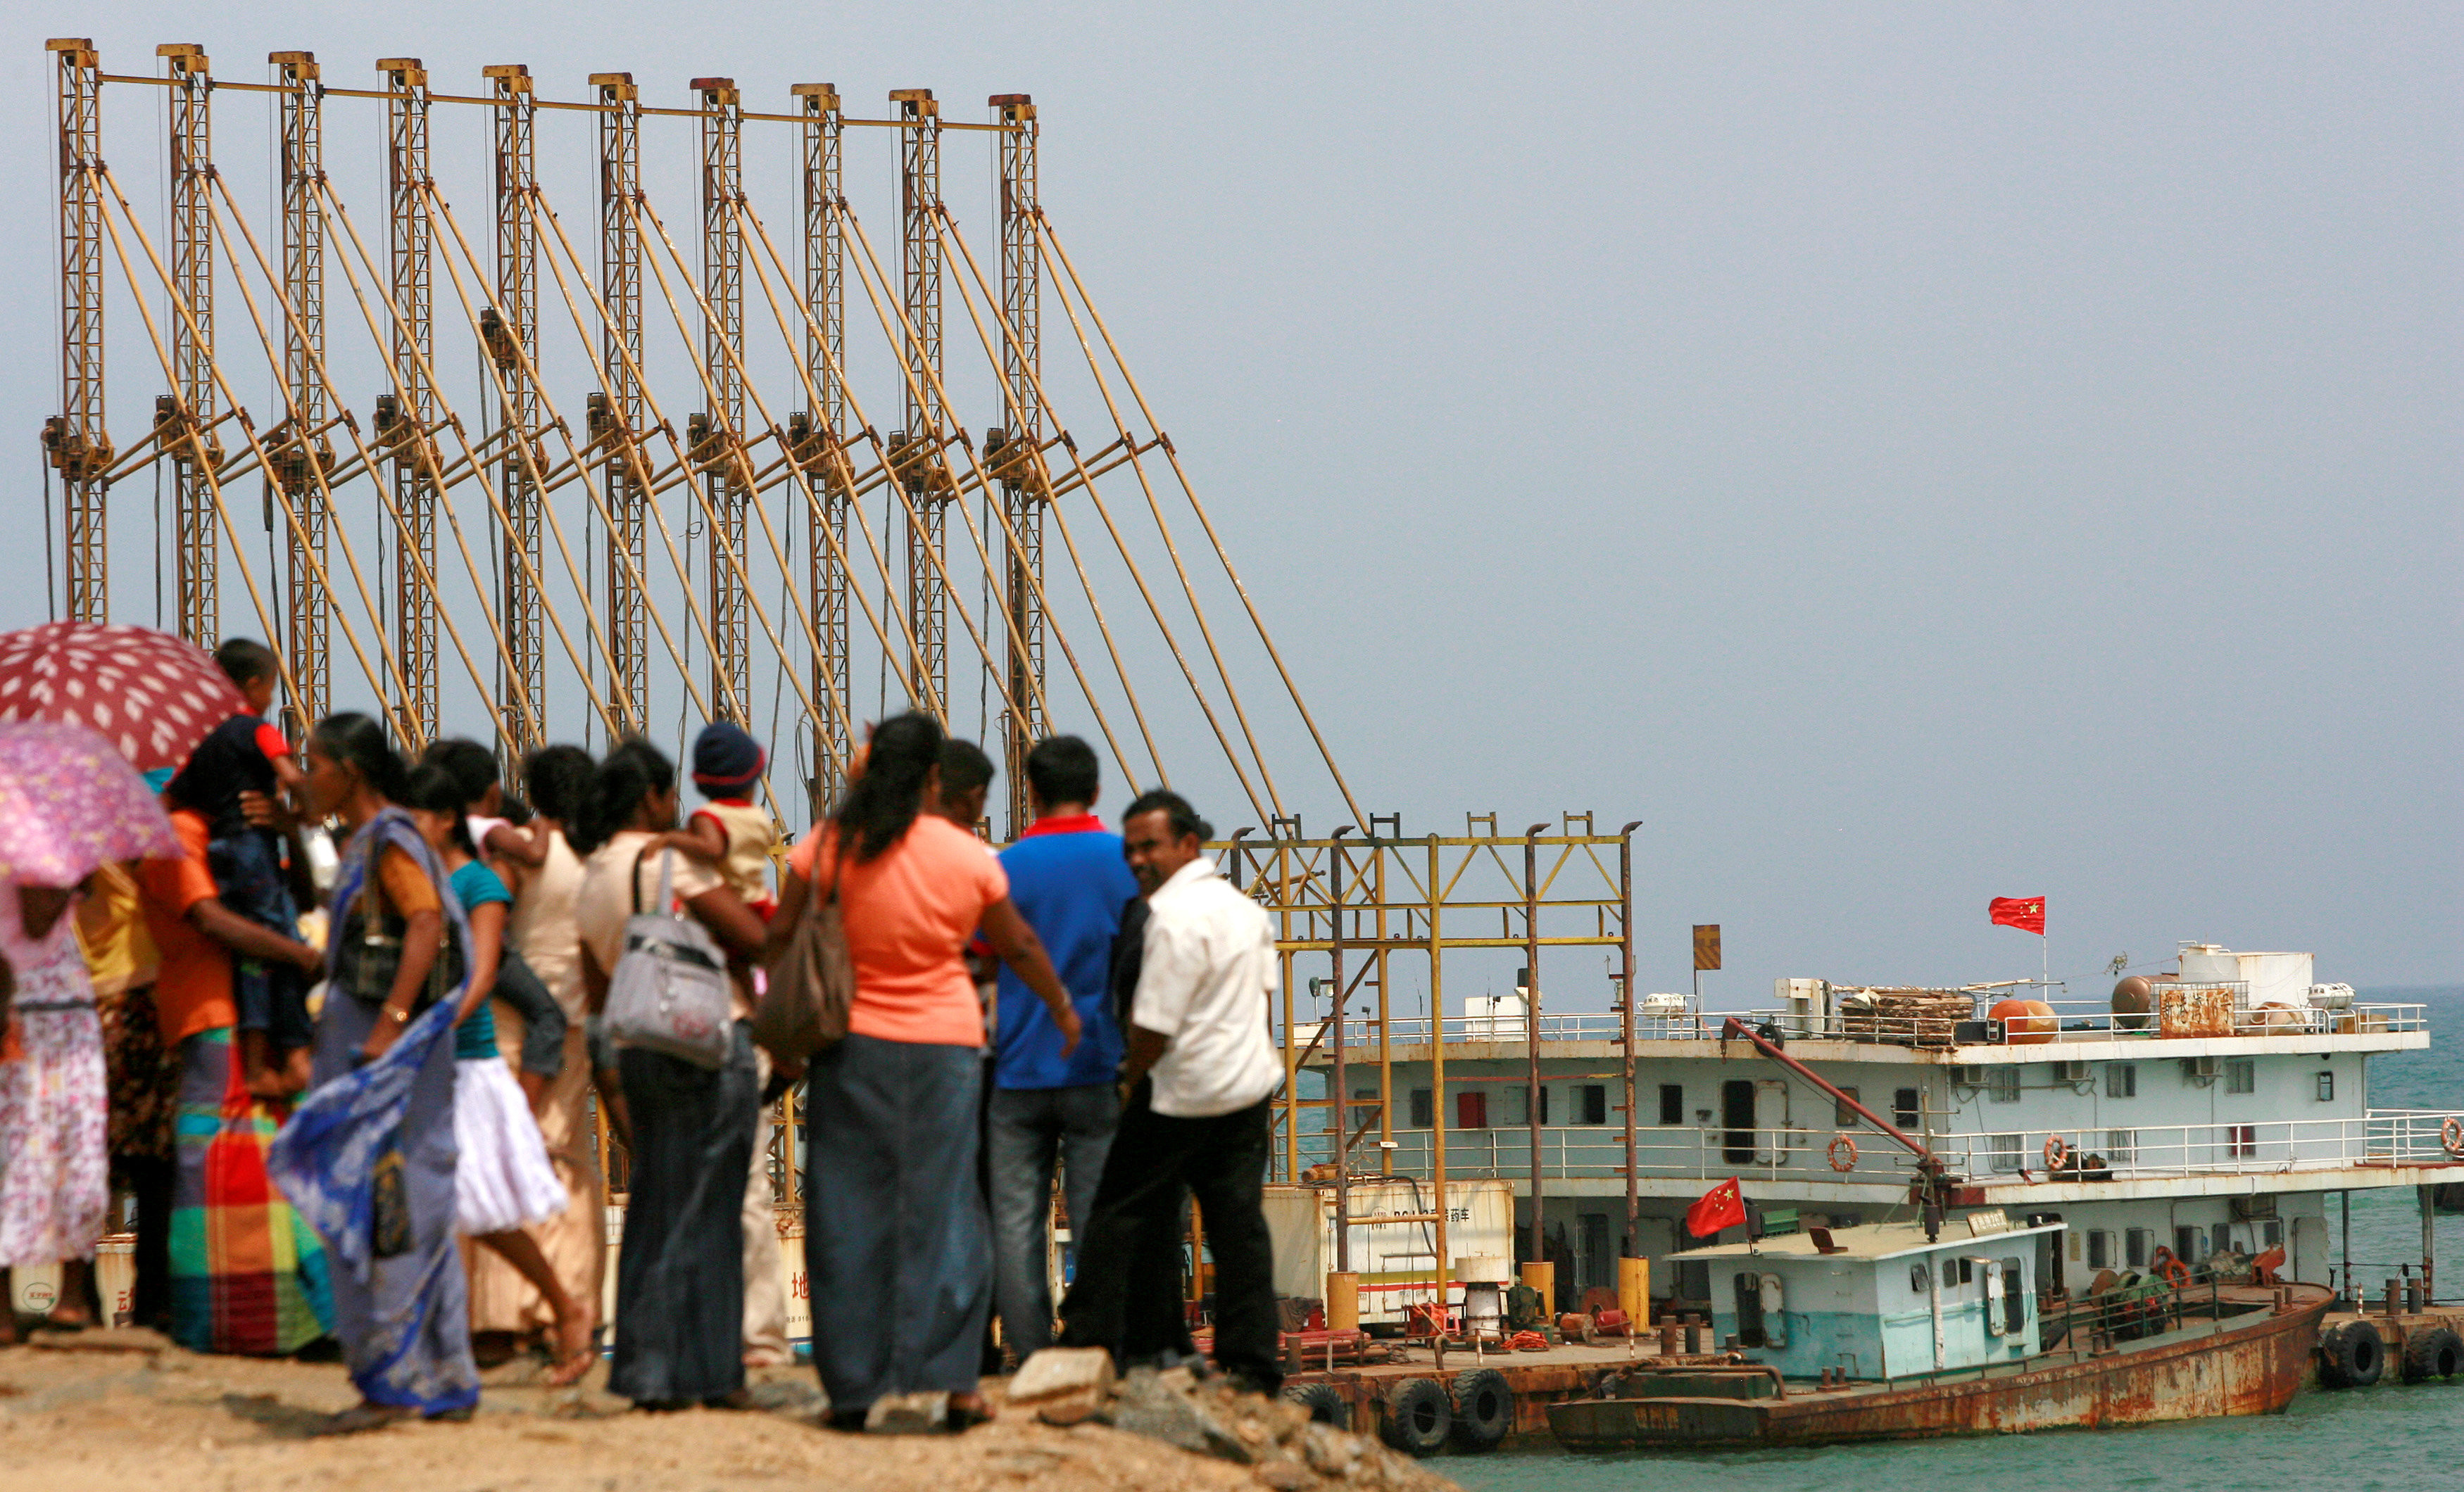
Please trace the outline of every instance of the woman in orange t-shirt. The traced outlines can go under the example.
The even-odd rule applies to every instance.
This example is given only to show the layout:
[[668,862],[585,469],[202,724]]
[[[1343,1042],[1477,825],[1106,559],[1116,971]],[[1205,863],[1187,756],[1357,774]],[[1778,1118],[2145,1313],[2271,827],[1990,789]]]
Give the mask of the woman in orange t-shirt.
[[926,809],[937,794],[942,731],[930,717],[910,712],[875,729],[865,768],[830,820],[797,845],[769,938],[772,956],[786,948],[818,886],[841,902],[857,985],[847,1038],[813,1061],[807,1087],[806,1240],[815,1362],[838,1423],[860,1427],[872,1402],[886,1395],[944,1391],[960,1424],[982,1415],[976,1386],[991,1284],[990,1235],[976,1176],[983,1033],[981,1011],[961,951],[979,927],[995,951],[1044,1001],[1071,1047],[1080,1034],[1075,1010],[1036,935],[1009,900],[1005,874],[981,841]]

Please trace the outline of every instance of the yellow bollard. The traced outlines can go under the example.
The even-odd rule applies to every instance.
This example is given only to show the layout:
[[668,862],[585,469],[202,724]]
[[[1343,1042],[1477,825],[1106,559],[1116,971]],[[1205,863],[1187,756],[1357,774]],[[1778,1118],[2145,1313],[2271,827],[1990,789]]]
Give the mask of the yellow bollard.
[[1619,1258],[1618,1262],[1618,1296],[1620,1308],[1628,1315],[1632,1330],[1638,1333],[1649,1325],[1649,1302],[1650,1263],[1646,1258]]
[[1553,1326],[1557,1313],[1553,1262],[1524,1262],[1521,1266],[1521,1283],[1540,1292],[1543,1319]]
[[1358,1326],[1358,1272],[1330,1271],[1325,1278],[1324,1314],[1327,1328],[1331,1330],[1355,1329]]

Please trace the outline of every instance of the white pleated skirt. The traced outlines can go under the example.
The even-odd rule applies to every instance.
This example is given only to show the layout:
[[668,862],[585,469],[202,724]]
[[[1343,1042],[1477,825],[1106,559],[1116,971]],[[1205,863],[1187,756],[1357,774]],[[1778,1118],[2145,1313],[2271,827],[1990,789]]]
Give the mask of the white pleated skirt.
[[540,1130],[510,1067],[500,1057],[457,1060],[453,1130],[459,1151],[455,1173],[456,1224],[460,1234],[475,1235],[509,1231],[559,1216],[567,1206],[567,1192],[552,1167]]

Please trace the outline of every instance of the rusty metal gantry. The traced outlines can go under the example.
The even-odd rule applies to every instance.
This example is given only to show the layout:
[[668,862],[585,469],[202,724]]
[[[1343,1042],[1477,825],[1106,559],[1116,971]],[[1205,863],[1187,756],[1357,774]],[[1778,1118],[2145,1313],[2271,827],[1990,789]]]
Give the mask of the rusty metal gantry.
[[[693,107],[646,106],[629,74],[594,74],[586,101],[548,100],[519,64],[485,68],[482,96],[438,92],[417,57],[381,59],[374,87],[335,87],[310,53],[272,52],[264,83],[213,78],[201,47],[163,47],[157,77],[108,75],[87,40],[56,39],[63,401],[42,433],[46,461],[61,481],[67,614],[108,620],[107,508],[111,484],[167,461],[177,488],[178,626],[210,643],[241,590],[282,666],[283,708],[294,730],[350,699],[334,669],[347,659],[407,745],[434,738],[474,693],[507,759],[561,734],[549,700],[582,695],[609,735],[651,725],[654,691],[705,715],[750,719],[755,683],[800,705],[811,755],[808,811],[830,801],[854,737],[853,675],[869,665],[952,726],[953,647],[961,626],[999,707],[1013,834],[1027,813],[1016,781],[1027,743],[1070,722],[1051,710],[1047,647],[1131,793],[1162,776],[1160,742],[1068,519],[1087,502],[1244,791],[1273,780],[1157,504],[1153,464],[1167,459],[1191,513],[1214,531],[1045,211],[1038,186],[1036,109],[1026,94],[994,95],[987,123],[946,121],[929,89],[895,90],[891,119],[850,120],[832,85],[799,85],[792,114],[751,110],[726,78],[694,79]],[[139,84],[164,90],[170,125],[164,254],[99,154],[102,93]],[[162,397],[138,447],[116,452],[105,417],[103,308],[116,261],[162,367]],[[279,235],[259,235],[212,161],[211,96],[226,89],[271,95]],[[385,113],[385,233],[363,235],[327,174],[325,113],[331,99],[369,99]],[[651,115],[694,121],[702,166],[699,262],[670,236],[642,184],[641,127]],[[597,263],[560,226],[538,167],[550,110],[598,116]],[[492,241],[476,242],[456,220],[430,156],[430,119],[439,104],[490,110]],[[745,189],[737,137],[755,120],[801,126],[802,258],[781,251]],[[887,270],[847,202],[842,162],[847,129],[892,130],[898,143],[898,267]],[[941,199],[941,144],[952,130],[993,137],[1001,250],[994,275]],[[1041,358],[1042,320],[1058,307],[1115,429],[1085,455],[1057,414]],[[903,422],[884,436],[849,379],[848,288],[868,298],[895,359]],[[945,322],[957,315],[996,370],[1001,413],[971,441],[946,384]],[[669,424],[651,384],[654,303],[672,315],[708,418]],[[1204,680],[1185,657],[1133,547],[1161,544],[1217,671]],[[383,380],[356,416],[328,364],[331,327],[363,323]],[[1089,659],[1073,648],[1045,587],[1046,527],[1056,537],[1103,647]],[[576,431],[539,371],[568,331],[585,346],[598,386]],[[801,397],[767,401],[754,377],[757,306],[790,351]],[[263,488],[267,555],[253,564],[227,502],[231,482],[253,473]],[[1140,538],[1097,485],[1126,467],[1157,528]],[[1256,633],[1349,806],[1351,797],[1253,607]],[[957,603],[959,564],[1000,597],[979,620]],[[241,294],[248,323],[217,317],[216,284]],[[270,391],[280,416],[260,423],[246,406]],[[456,504],[484,505],[486,542]],[[336,495],[364,476],[373,501]],[[763,574],[784,588],[765,606]]]
[[[1527,1111],[1534,1160],[1529,1186],[1531,1224],[1526,1258],[1538,1258],[1542,1187],[1539,1074],[1541,960],[1544,950],[1613,950],[1621,960],[1617,1003],[1622,1017],[1628,1251],[1635,1247],[1639,1203],[1635,1176],[1634,1042],[1631,823],[1615,834],[1595,833],[1591,813],[1564,815],[1556,832],[1538,823],[1519,835],[1498,835],[1495,815],[1470,816],[1465,836],[1403,836],[1398,817],[1374,817],[1365,835],[1347,823],[1323,840],[1305,838],[1298,818],[1277,819],[1264,840],[1243,831],[1214,846],[1227,874],[1275,918],[1281,964],[1280,1035],[1287,1078],[1277,1104],[1274,1171],[1287,1181],[1302,1179],[1302,1115],[1321,1111],[1336,1199],[1339,1268],[1347,1267],[1351,1156],[1374,1124],[1377,1131],[1377,1174],[1394,1174],[1392,963],[1397,956],[1426,957],[1432,1126],[1432,1208],[1428,1213],[1379,1217],[1380,1223],[1417,1223],[1433,1228],[1440,1300],[1450,1272],[1444,1199],[1446,1177],[1444,964],[1448,952],[1509,949],[1521,953],[1530,972],[1526,1014]],[[1374,1011],[1358,1022],[1374,1038],[1378,1085],[1374,1115],[1353,1125],[1345,1017],[1363,991],[1374,996]],[[1325,1099],[1302,1098],[1298,1077],[1324,1045],[1331,1069]],[[1296,974],[1321,956],[1328,962],[1330,1000],[1322,1013],[1303,1006],[1315,982]],[[1347,954],[1366,955],[1348,973]]]

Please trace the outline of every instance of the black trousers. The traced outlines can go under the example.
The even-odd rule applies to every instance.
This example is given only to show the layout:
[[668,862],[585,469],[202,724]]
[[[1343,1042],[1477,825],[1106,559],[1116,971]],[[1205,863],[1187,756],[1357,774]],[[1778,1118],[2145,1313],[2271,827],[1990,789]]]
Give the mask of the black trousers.
[[1215,1363],[1269,1394],[1282,1383],[1271,1243],[1261,1205],[1269,1149],[1270,1099],[1225,1115],[1192,1119],[1158,1115],[1151,1108],[1151,1085],[1141,1082],[1125,1108],[1106,1163],[1084,1238],[1077,1245],[1074,1280],[1062,1307],[1062,1346],[1108,1348],[1124,1365],[1192,1350],[1182,1305],[1181,1217],[1184,1196],[1196,1197],[1215,1267]]

